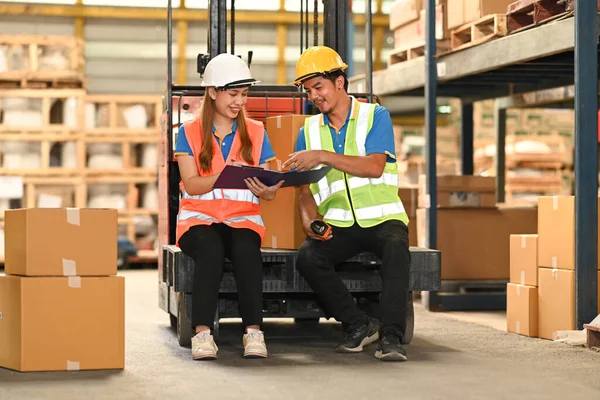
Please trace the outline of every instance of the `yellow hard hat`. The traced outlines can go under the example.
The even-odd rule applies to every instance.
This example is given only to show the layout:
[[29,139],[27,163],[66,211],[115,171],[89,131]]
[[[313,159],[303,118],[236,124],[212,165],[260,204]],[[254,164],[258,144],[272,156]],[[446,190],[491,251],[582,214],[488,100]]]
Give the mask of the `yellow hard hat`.
[[292,84],[297,85],[310,78],[337,70],[344,70],[349,66],[344,63],[339,54],[334,50],[326,46],[315,46],[307,49],[302,53],[296,64],[296,79]]

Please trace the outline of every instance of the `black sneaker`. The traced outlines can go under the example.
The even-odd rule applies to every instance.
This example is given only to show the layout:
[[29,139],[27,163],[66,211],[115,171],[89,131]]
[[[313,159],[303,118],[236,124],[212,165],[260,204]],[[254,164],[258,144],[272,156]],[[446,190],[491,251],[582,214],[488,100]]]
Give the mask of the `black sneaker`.
[[377,321],[367,317],[349,326],[345,333],[345,335],[341,342],[336,349],[337,352],[348,353],[355,353],[363,351],[363,347],[376,341],[379,337],[379,325]]
[[385,332],[385,330],[382,334],[382,338],[379,343],[376,350],[375,355],[376,358],[382,361],[407,361],[406,351],[402,345],[402,337],[395,332]]

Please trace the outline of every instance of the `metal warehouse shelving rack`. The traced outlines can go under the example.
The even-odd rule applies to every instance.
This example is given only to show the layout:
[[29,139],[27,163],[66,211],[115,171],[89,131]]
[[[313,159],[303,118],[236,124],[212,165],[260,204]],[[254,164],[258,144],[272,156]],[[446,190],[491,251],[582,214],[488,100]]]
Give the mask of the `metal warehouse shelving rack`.
[[[512,98],[521,94],[574,84],[575,132],[575,254],[576,267],[575,306],[576,330],[597,316],[598,270],[598,84],[598,27],[600,21],[596,2],[585,0],[575,0],[575,18],[560,19],[463,50],[436,56],[435,23],[435,0],[427,0],[426,35],[425,57],[394,65],[385,70],[375,72],[370,80],[360,77],[353,78],[349,90],[361,92],[370,90],[379,96],[425,96],[425,121],[427,152],[427,191],[431,204],[437,204],[436,150],[436,96],[459,98],[462,102],[461,155],[462,175],[473,174],[473,101],[496,99],[497,156],[496,161],[498,202],[504,202],[506,108],[518,105]],[[428,248],[437,248],[437,208],[428,208]]]

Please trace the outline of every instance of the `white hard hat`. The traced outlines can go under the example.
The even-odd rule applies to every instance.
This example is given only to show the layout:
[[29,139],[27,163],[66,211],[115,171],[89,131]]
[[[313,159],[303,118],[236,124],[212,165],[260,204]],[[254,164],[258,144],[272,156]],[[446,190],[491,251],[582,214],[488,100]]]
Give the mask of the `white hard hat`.
[[250,86],[260,82],[252,78],[248,65],[239,57],[228,53],[221,53],[209,61],[205,69],[201,86],[208,87],[215,87],[219,88],[228,87]]

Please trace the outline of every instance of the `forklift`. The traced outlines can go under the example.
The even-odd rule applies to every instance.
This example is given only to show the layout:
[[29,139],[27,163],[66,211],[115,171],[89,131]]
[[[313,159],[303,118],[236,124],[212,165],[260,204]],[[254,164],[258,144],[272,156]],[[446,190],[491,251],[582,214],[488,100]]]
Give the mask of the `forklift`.
[[[175,245],[176,228],[180,197],[180,177],[174,150],[178,128],[187,120],[194,117],[199,109],[204,95],[204,87],[174,84],[172,80],[172,5],[168,0],[168,22],[168,84],[163,100],[163,112],[161,124],[158,183],[159,199],[158,237],[159,243],[158,267],[159,307],[169,314],[171,325],[176,331],[179,345],[190,347],[193,334],[191,323],[191,303],[194,262]],[[329,318],[320,305],[318,299],[295,268],[296,250],[262,248],[264,269],[263,284],[263,317],[268,318],[293,318],[297,322],[317,323],[321,317]],[[255,85],[249,91],[246,112],[249,117],[266,123],[266,118],[292,114],[313,115],[319,112],[298,87],[290,85]],[[363,253],[336,267],[360,307],[377,319],[382,288],[379,272],[380,261],[373,254]],[[411,247],[411,268],[410,291],[435,291],[441,288],[441,256],[439,251]],[[227,52],[227,13],[226,0],[208,0],[208,54],[199,54],[197,58],[197,72],[201,77],[208,62],[219,54]],[[350,6],[348,0],[323,0],[325,18],[324,45],[331,47],[346,59],[347,20]],[[219,319],[239,317],[235,281],[230,263],[226,260],[212,336],[219,340]],[[304,1],[300,15],[301,33],[301,51],[308,46],[308,0]],[[403,343],[408,344],[412,340],[414,325],[414,309],[410,292],[407,313],[407,326]],[[230,10],[231,32],[230,54],[235,54],[235,1],[231,0]],[[352,93],[359,101],[380,102],[373,93]],[[314,45],[318,44],[317,13],[314,17]],[[367,5],[367,23],[370,27],[371,12]],[[371,38],[367,42],[367,55],[371,54]],[[252,52],[248,52],[248,64],[251,68]],[[319,0],[315,0],[314,9],[318,9]],[[370,74],[371,63],[367,62]]]

